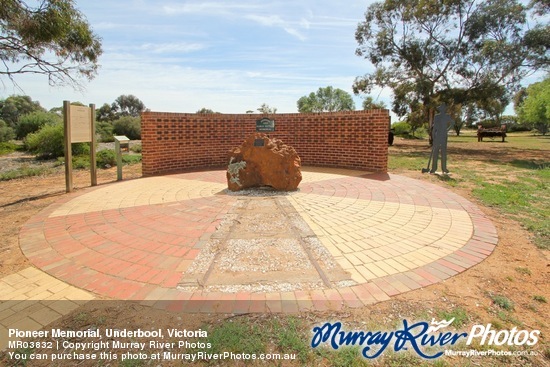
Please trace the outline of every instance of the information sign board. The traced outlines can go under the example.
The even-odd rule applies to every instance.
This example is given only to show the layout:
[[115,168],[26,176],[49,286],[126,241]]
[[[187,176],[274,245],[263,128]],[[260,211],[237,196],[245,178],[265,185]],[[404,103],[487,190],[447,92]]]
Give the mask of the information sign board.
[[91,111],[90,107],[70,105],[70,109],[71,143],[90,142],[92,141],[91,130]]

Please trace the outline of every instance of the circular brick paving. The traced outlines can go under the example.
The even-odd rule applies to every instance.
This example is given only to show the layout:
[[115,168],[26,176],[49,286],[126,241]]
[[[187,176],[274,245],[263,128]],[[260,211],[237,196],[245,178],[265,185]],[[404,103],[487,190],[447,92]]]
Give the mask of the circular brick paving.
[[[249,312],[291,312],[359,307],[387,299],[394,295],[442,281],[480,262],[491,254],[497,242],[497,233],[491,222],[473,203],[441,187],[397,175],[375,174],[347,170],[304,168],[299,191],[277,195],[250,196],[226,192],[225,171],[197,172],[127,181],[83,190],[65,197],[29,220],[20,232],[20,248],[35,266],[68,283],[105,297],[136,301],[156,307],[175,311],[240,313]],[[229,219],[236,223],[239,215],[247,215],[242,204],[255,205],[259,199],[273,201],[281,211],[272,210],[277,216],[294,218],[283,225],[289,229],[288,233],[265,259],[271,267],[247,267],[233,260],[222,269],[218,264],[231,255],[231,249],[246,240],[252,252],[266,239],[266,233],[227,225]],[[290,251],[289,246],[303,246],[295,255],[308,263],[308,283],[297,280],[274,266],[274,261]],[[253,284],[242,279],[254,279]]]

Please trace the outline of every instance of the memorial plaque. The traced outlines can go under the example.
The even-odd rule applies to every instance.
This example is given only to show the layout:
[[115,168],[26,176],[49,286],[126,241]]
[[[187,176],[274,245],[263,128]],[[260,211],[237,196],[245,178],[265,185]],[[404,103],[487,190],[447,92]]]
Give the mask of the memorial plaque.
[[263,147],[264,145],[264,140],[262,139],[255,139],[254,142],[254,146],[257,147]]
[[256,131],[259,132],[271,132],[275,131],[275,121],[267,118],[263,118],[261,119],[256,121]]
[[70,111],[71,143],[88,142],[92,142],[91,129],[91,111],[89,107],[70,105]]

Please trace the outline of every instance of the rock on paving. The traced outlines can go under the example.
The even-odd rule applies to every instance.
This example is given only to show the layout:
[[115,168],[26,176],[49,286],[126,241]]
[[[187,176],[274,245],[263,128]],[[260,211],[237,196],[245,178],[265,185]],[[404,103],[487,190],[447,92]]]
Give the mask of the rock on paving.
[[34,266],[56,278],[97,296],[136,301],[162,309],[186,312],[297,312],[305,310],[339,310],[346,307],[359,307],[388,299],[395,295],[445,280],[479,263],[491,254],[498,240],[495,227],[476,205],[444,188],[398,175],[376,174],[340,169],[302,168],[303,179],[298,190],[289,192],[261,190],[230,192],[227,187],[225,170],[187,173],[125,181],[87,189],[65,196],[29,220],[20,231],[20,248]]

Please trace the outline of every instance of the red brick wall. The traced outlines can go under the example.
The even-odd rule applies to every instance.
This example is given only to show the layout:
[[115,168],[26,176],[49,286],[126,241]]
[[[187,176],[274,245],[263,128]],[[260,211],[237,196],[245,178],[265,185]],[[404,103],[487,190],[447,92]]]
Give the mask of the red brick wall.
[[289,114],[276,114],[265,116],[254,114],[194,114],[151,112],[143,112],[141,121],[142,131],[143,176],[150,176],[202,168],[223,167],[227,165],[227,152],[239,145],[251,134],[255,133],[257,119],[267,117],[275,121],[275,132],[268,133],[269,136],[279,138],[286,144],[294,147],[298,153],[304,166],[319,166],[347,168],[379,172],[387,172],[389,114],[389,110],[372,110],[344,112],[305,114],[301,113]]

